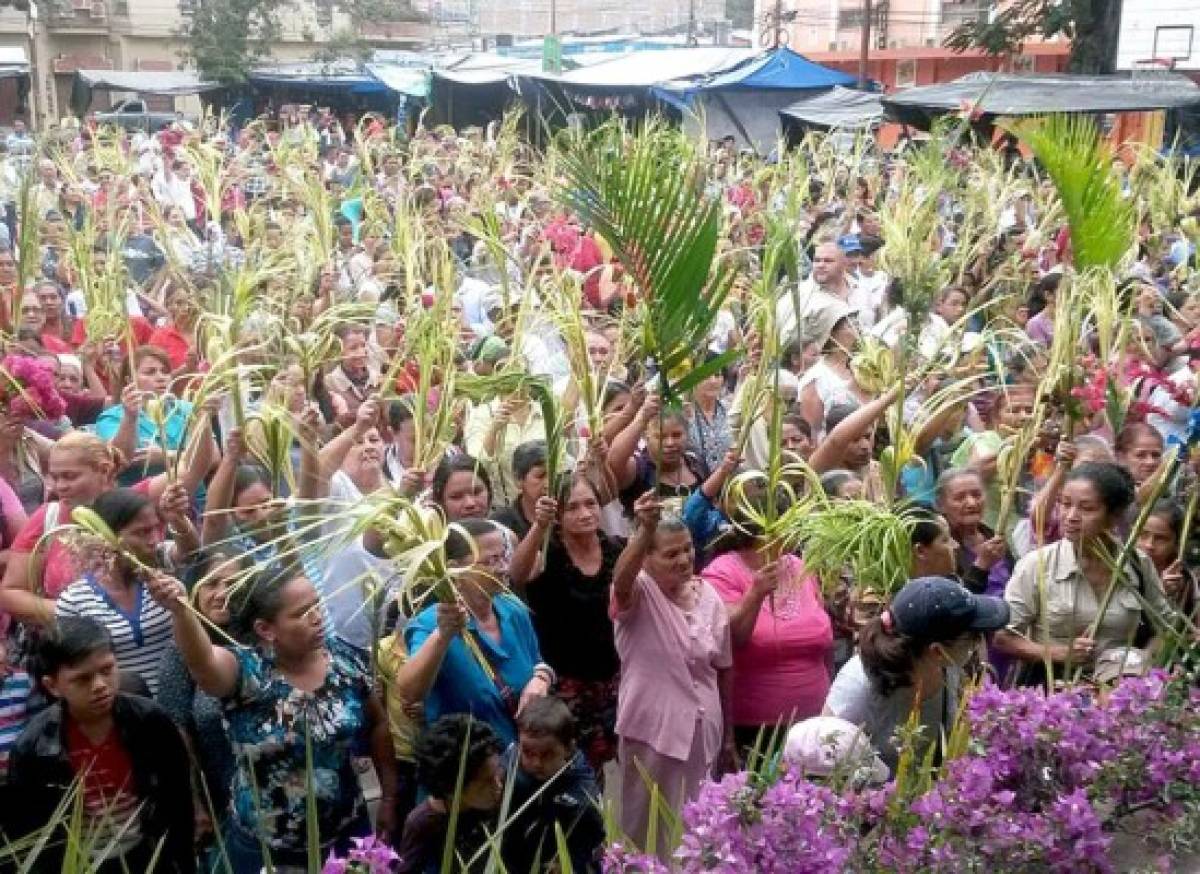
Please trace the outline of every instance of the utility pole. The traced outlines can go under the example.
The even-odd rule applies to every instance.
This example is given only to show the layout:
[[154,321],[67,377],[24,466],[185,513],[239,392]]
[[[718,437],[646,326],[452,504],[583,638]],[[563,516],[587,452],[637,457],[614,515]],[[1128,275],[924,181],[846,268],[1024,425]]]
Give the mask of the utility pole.
[[864,91],[869,88],[868,61],[870,52],[872,17],[872,0],[863,0],[861,37],[858,75],[859,87]]
[[687,35],[686,40],[686,46],[691,47],[697,43],[696,33],[695,0],[689,0],[688,5]]
[[783,7],[782,0],[775,0],[773,17],[774,27],[774,36],[772,48],[777,49],[782,45],[783,39],[782,26],[783,28]]

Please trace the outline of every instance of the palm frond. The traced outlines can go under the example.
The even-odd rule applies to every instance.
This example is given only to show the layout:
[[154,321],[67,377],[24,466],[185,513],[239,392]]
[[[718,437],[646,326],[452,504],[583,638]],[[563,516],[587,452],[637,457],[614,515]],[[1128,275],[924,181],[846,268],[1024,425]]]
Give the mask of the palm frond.
[[1111,150],[1090,118],[1082,115],[1054,115],[1020,122],[1009,127],[1032,151],[1054,183],[1069,223],[1075,266],[1082,271],[1090,267],[1113,268],[1128,253],[1133,243],[1134,206],[1132,201],[1123,196],[1121,181],[1113,171]]
[[721,203],[703,194],[704,160],[683,136],[654,122],[633,136],[615,121],[576,143],[562,158],[564,180],[556,190],[559,201],[605,238],[639,289],[646,316],[643,326],[643,343],[648,358],[660,377],[664,396],[673,401],[697,383],[697,373],[689,368],[692,357],[705,346],[714,321],[731,286],[734,272],[726,265],[714,263],[721,226]]

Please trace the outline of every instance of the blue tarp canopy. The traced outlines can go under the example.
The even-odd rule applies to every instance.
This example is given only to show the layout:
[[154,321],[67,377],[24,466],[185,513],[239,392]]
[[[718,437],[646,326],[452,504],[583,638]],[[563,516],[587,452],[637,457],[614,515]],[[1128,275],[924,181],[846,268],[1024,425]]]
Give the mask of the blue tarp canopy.
[[855,77],[838,70],[820,65],[785,47],[782,47],[753,57],[725,71],[696,79],[661,83],[656,90],[668,92],[686,98],[703,91],[729,90],[786,90],[793,91],[830,89],[836,86],[848,87],[855,84]]

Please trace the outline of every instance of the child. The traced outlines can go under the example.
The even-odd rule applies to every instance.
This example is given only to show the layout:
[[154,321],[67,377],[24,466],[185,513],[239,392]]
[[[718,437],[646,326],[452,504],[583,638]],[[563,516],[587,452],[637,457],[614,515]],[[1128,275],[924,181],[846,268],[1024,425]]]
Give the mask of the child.
[[9,663],[6,640],[0,635],[0,803],[0,810],[11,810],[13,801],[7,793],[10,754],[13,746],[26,725],[29,715],[29,704],[32,691],[32,683],[30,675],[18,665]]
[[[55,823],[55,812],[75,786],[80,784],[86,845],[98,874],[147,870],[157,852],[156,871],[190,874],[195,871],[193,844],[194,818],[186,747],[168,715],[150,700],[120,693],[113,644],[103,626],[89,618],[63,617],[38,650],[42,683],[55,702],[32,719],[12,749],[9,790],[22,801],[19,810],[11,811],[13,837],[31,833],[51,822],[55,831],[71,819],[68,801],[68,816]],[[35,861],[33,871],[60,871],[60,835],[55,833]]]
[[454,858],[461,861],[452,865],[452,870],[466,872],[483,871],[491,854],[487,848],[488,832],[494,831],[503,788],[499,740],[490,725],[464,714],[451,714],[440,718],[425,730],[418,740],[415,751],[420,786],[430,794],[406,819],[398,851],[400,858],[397,874],[438,874],[442,869],[442,860],[457,789],[458,818],[454,834]]
[[592,771],[575,742],[575,722],[567,706],[556,697],[542,697],[529,702],[518,717],[518,741],[506,754],[506,771],[515,771],[510,809],[518,812],[505,831],[502,855],[507,870],[539,874],[552,868],[558,857],[555,823],[562,829],[570,856],[571,870],[585,874],[600,871],[599,856],[604,837],[604,826],[600,808],[600,791]]

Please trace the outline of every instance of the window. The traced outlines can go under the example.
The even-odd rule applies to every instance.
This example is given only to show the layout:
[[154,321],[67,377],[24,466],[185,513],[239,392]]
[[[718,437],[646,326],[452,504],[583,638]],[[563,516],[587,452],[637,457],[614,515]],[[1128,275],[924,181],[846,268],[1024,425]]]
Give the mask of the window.
[[917,64],[917,59],[905,59],[897,62],[896,73],[895,87],[900,88],[912,87],[916,84]]
[[864,10],[861,6],[857,8],[843,9],[839,11],[838,24],[839,29],[861,29],[864,21]]
[[1014,55],[1011,60],[1011,68],[1013,73],[1022,74],[1030,74],[1035,72],[1035,61],[1033,56],[1019,55]]
[[1160,59],[1188,60],[1191,56],[1193,49],[1193,27],[1185,25],[1177,26],[1159,26],[1155,28],[1153,57]]

